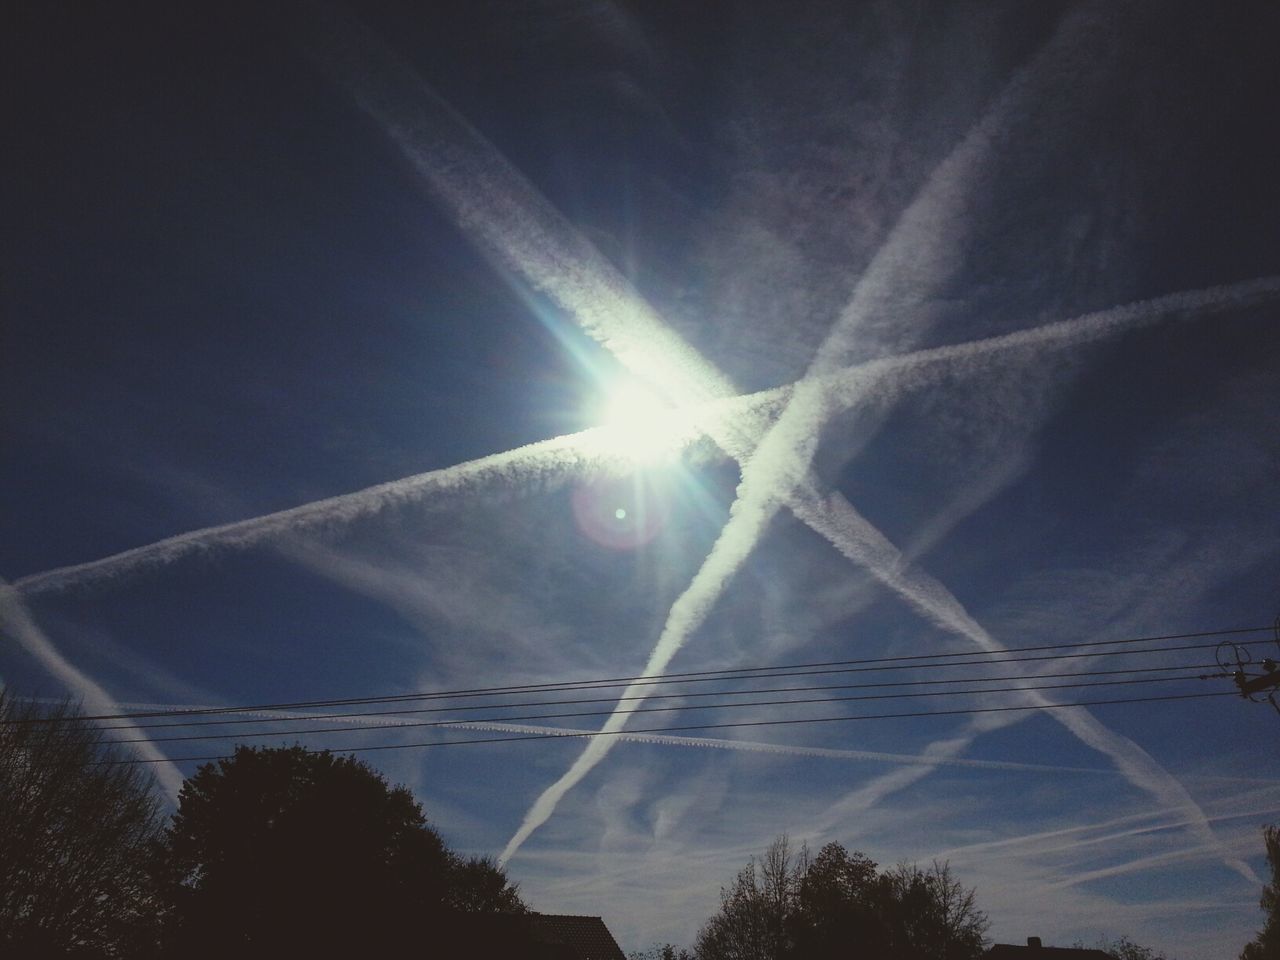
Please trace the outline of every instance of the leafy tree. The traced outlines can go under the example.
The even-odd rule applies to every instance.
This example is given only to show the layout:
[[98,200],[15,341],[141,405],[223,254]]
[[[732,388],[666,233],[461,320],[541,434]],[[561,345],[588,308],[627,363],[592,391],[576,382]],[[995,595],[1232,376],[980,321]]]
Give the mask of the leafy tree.
[[11,957],[109,957],[142,955],[153,941],[155,904],[146,872],[146,848],[160,830],[159,802],[152,793],[152,779],[140,766],[110,763],[121,756],[104,738],[103,732],[68,703],[50,707],[15,698],[0,688],[0,955]]
[[[1118,960],[1167,960],[1164,954],[1153,949],[1136,943],[1126,936],[1122,936],[1112,941],[1102,940],[1098,942],[1095,948]],[[1078,941],[1073,946],[1083,947],[1082,942]]]
[[695,960],[694,955],[669,943],[657,944],[644,950],[631,951],[627,956],[629,960]]
[[1264,886],[1259,904],[1266,917],[1263,928],[1254,939],[1243,948],[1239,960],[1280,960],[1280,830],[1274,824],[1263,828],[1265,849],[1270,871],[1270,883]]
[[928,871],[904,864],[880,874],[874,862],[835,843],[827,844],[812,860],[803,848],[798,857],[791,856],[785,836],[774,842],[760,862],[754,859],[739,873],[730,887],[721,891],[721,910],[704,924],[694,948],[697,960],[822,960],[863,956],[893,960],[969,960],[982,954],[987,918],[976,906],[973,892],[954,880],[947,865],[935,863]]
[[867,955],[881,955],[889,946],[883,917],[884,885],[879,881],[875,863],[858,852],[851,854],[839,843],[830,843],[823,847],[804,872],[800,885],[798,911],[790,920],[791,940],[794,954],[815,960],[848,956],[853,944]]
[[880,878],[885,889],[882,909],[890,927],[890,942],[884,956],[929,960],[957,960],[981,957],[984,947],[984,936],[988,923],[985,913],[977,909],[974,891],[965,889],[951,874],[948,865],[935,861],[928,870],[922,870],[916,865],[901,864]]
[[[359,955],[412,942],[446,941],[453,910],[522,909],[517,893],[487,860],[461,860],[449,852],[406,787],[389,787],[383,777],[358,760],[300,748],[239,748],[231,758],[201,767],[182,787],[179,809],[156,850],[155,867],[168,907],[165,923],[165,950],[181,957]],[[452,889],[455,880],[467,889]]]
[[721,890],[721,910],[705,923],[697,938],[694,955],[700,960],[774,960],[789,954],[788,924],[797,910],[806,857],[803,852],[798,863],[791,853],[786,835],[772,842],[761,861],[753,857],[737,875],[729,888]]
[[445,906],[454,911],[464,913],[527,913],[528,909],[519,896],[518,886],[510,883],[501,869],[491,857],[478,857],[462,858],[451,853],[445,895]]

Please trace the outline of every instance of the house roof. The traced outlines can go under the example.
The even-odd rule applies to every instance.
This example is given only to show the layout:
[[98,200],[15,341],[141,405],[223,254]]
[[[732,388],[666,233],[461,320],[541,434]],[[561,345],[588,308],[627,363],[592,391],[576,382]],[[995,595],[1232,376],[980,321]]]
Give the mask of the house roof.
[[623,953],[600,917],[567,915],[531,914],[472,913],[455,915],[451,930],[452,946],[458,955],[526,960],[626,960]]
[[1097,949],[1072,947],[1050,947],[1029,945],[993,944],[984,955],[989,960],[1114,960],[1111,956],[1105,952]]
[[529,917],[531,928],[535,942],[568,949],[563,952],[572,960],[625,960],[623,953],[601,918],[596,916],[534,914]]

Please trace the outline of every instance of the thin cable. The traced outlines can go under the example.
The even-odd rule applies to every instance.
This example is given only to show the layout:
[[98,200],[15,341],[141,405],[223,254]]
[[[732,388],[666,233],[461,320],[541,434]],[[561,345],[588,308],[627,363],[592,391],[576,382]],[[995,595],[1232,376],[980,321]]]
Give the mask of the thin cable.
[[[409,694],[213,707],[92,715],[76,718],[91,720],[124,720],[148,718],[227,714],[253,711],[360,705],[531,693],[568,692],[624,686],[708,682],[727,680],[867,672],[1023,662],[1131,654],[1129,650],[970,660],[951,660],[957,658],[1058,649],[1075,649],[1272,631],[1270,626],[1090,642],[1028,646],[992,651],[968,651],[737,668],[596,680],[566,681]],[[1213,648],[1218,644],[1192,644],[1147,649],[1140,653],[1157,653]],[[35,718],[27,720],[0,721],[4,724],[64,722]],[[1242,647],[1271,641],[1241,641]],[[898,666],[861,666],[871,664],[902,664]]]
[[[690,710],[738,709],[762,706],[787,706],[905,699],[1051,690],[1178,681],[1197,678],[1195,674],[1184,676],[1111,680],[964,690],[887,694],[752,701],[729,703],[639,707],[629,710],[628,714]],[[462,724],[527,722],[541,720],[608,716],[615,712],[611,709],[445,720],[423,721],[399,721],[392,723],[351,726],[244,732],[234,735],[234,739],[273,737],[308,736],[324,733],[349,733],[392,728],[443,728]],[[233,739],[225,734],[196,734],[179,736],[116,740],[120,744],[183,742]]]
[[[609,736],[644,734],[665,734],[701,730],[861,721],[975,714],[1143,703],[1237,696],[1233,691],[1134,698],[1124,698],[1038,705],[971,708],[948,710],[810,718],[800,718],[685,725],[668,727],[640,728],[628,730],[554,733],[446,741],[434,741],[405,744],[382,744],[362,747],[340,748],[350,753],[553,739],[576,739]],[[158,759],[129,757],[124,759],[95,761],[96,765],[145,764],[162,762]],[[167,758],[172,763],[229,760],[230,754]],[[324,752],[330,748],[300,748],[307,752]]]
[[[660,700],[742,696],[758,694],[928,686],[962,683],[980,683],[1164,672],[1214,668],[1217,664],[1182,664],[1170,666],[1012,675],[848,684],[831,684],[629,696],[617,697],[544,700],[503,703],[499,702],[454,706],[294,715],[275,717],[237,717],[232,719],[167,721],[101,727],[105,730],[122,730],[205,727],[263,723],[307,722],[332,719],[399,716],[544,706],[561,706]],[[768,674],[747,679],[765,679]]]

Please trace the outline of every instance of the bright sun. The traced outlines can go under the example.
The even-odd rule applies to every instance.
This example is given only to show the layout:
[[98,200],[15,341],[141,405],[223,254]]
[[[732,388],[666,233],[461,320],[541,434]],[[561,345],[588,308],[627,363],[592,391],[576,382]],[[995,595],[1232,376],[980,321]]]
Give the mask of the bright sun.
[[673,453],[677,446],[677,430],[672,407],[655,393],[635,381],[625,380],[617,383],[609,391],[600,408],[600,424],[615,435],[618,450],[637,460],[649,462]]

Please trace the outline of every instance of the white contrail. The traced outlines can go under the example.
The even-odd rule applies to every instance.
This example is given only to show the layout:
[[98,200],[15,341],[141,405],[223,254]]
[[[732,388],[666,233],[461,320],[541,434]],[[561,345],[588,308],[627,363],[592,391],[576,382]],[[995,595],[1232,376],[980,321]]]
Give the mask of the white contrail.
[[[11,636],[53,675],[78,696],[93,714],[119,714],[119,706],[106,690],[67,660],[38,626],[17,591],[4,580],[0,578],[0,628],[5,636]],[[163,755],[155,745],[144,740],[130,744],[139,756],[154,763],[155,778],[175,805],[184,778],[178,768]],[[119,728],[144,736],[143,732],[132,725]]]
[[[982,770],[1110,777],[1123,776],[1115,767],[1085,767],[947,756],[938,750],[917,754],[867,750],[833,748],[641,731],[622,731],[614,737],[621,742],[768,754],[797,758],[813,758],[930,767],[946,766]],[[361,726],[418,728],[416,721],[392,714],[315,715],[314,711],[275,709],[236,709],[236,717],[258,718],[264,721],[313,721]],[[600,730],[503,721],[456,721],[449,728],[548,736],[595,737],[600,735]],[[179,721],[181,714],[199,711],[224,711],[228,705],[184,703],[117,702],[117,707],[126,712],[173,713],[179,716],[168,720]],[[1250,793],[1271,795],[1280,782],[1274,779],[1189,774],[1188,779],[1217,783],[1266,785],[1261,789]],[[1045,836],[1086,829],[1082,827],[1050,832]],[[237,737],[231,731],[224,739],[232,742]],[[1253,816],[1252,812],[1232,815],[1232,817]],[[202,719],[193,715],[193,723]],[[980,733],[991,729],[989,724]]]
[[[946,851],[937,858],[945,859],[955,852],[970,852],[975,848],[988,848],[984,858],[990,862],[992,848],[1029,847],[1025,851],[1017,849],[1003,853],[994,854],[994,858],[1011,858],[1025,856],[1043,857],[1061,853],[1075,853],[1086,847],[1103,845],[1112,850],[1119,841],[1192,826],[1186,819],[1169,816],[1180,814],[1180,810],[1158,808],[1144,813],[1101,823],[1041,832],[961,848],[957,851]],[[1255,820],[1273,816],[1280,807],[1273,792],[1271,802],[1244,812],[1216,814],[1209,816],[1210,823],[1222,823],[1235,820]],[[1094,832],[1123,822],[1142,823],[1143,819],[1157,821],[1106,833]],[[1094,833],[1082,838],[1081,833]]]
[[[549,294],[630,368],[681,402],[729,394],[733,387],[666,327],[598,252],[584,242],[506,161],[405,66],[381,49],[362,27],[338,41],[336,30],[321,38],[325,61],[342,76],[365,111],[382,122],[454,217],[488,249]],[[843,321],[865,317],[871,304],[895,284],[902,252],[916,242],[950,232],[932,229],[957,212],[955,183],[984,156],[1012,101],[1026,95],[1019,85],[1026,71],[931,179],[925,191],[909,209],[860,285]],[[808,457],[752,457],[771,466],[751,477],[765,493],[758,504],[738,502],[739,528],[722,533],[717,560],[682,599],[649,662],[666,665],[690,630],[697,627],[777,507],[777,492],[791,487],[807,473]],[[840,336],[850,324],[842,321],[823,348],[812,372],[820,375],[804,386],[808,402],[792,403],[787,410],[807,428],[796,431],[808,444],[814,443],[823,408],[830,408],[820,377],[831,356],[841,352]],[[720,436],[725,446],[742,459],[748,453],[740,438]],[[790,430],[773,430],[774,442],[784,442]],[[566,776],[576,782],[586,770],[576,766]]]
[[615,451],[620,445],[601,427],[516,448],[439,470],[423,473],[258,517],[183,533],[103,558],[25,576],[15,581],[12,587],[29,597],[162,567],[193,554],[207,554],[222,550],[251,547],[275,538],[318,531],[374,515],[387,508],[449,494],[473,494],[487,487],[519,483],[549,486],[583,473],[619,468],[626,461]]
[[[815,435],[828,417],[874,395],[878,399],[921,386],[929,377],[958,365],[974,364],[1007,351],[1079,345],[1161,320],[1172,314],[1245,306],[1280,294],[1280,277],[1265,277],[1243,283],[1176,293],[1008,334],[875,360],[789,387],[787,412],[793,409],[798,389],[807,391],[811,407],[806,423]],[[772,430],[752,455],[745,453],[740,438],[711,434],[728,452],[743,461],[743,479],[729,519],[694,578],[675,603],[640,678],[662,672],[693,631],[702,624],[729,581],[748,556],[783,500],[802,521],[843,551],[842,507],[829,508],[811,493],[786,494],[807,487],[808,461],[789,452],[771,455],[765,445],[781,436]],[[548,819],[562,797],[610,752],[613,737],[592,741],[565,774],[540,794],[499,859],[504,863],[532,833]],[[640,698],[622,702],[601,729],[612,734],[622,729],[649,689],[638,687],[623,694]],[[884,539],[883,558],[852,547],[850,558],[877,571],[873,561],[904,565],[902,555]]]
[[[863,567],[936,626],[967,639],[988,653],[1005,650],[968,612],[957,598],[940,582],[918,568],[911,567],[893,544],[838,494],[823,498],[811,490],[797,493],[791,504],[798,517],[810,517],[828,527],[833,545],[849,559]],[[1132,740],[1110,730],[1084,708],[1048,710],[1049,715],[1088,746],[1109,757],[1132,784],[1150,794],[1166,806],[1183,810],[1197,837],[1205,847],[1223,849],[1210,827],[1206,815],[1182,784]],[[1223,850],[1223,861],[1251,882],[1259,882],[1255,873],[1243,860]],[[1039,691],[1026,691],[1021,695],[1029,705],[1047,706],[1054,702]]]
[[[31,574],[14,581],[13,587],[28,597],[109,580],[168,565],[187,556],[255,546],[278,537],[327,529],[376,514],[385,508],[450,494],[470,495],[515,481],[547,487],[587,472],[628,469],[627,438],[604,428],[594,428],[261,516],[184,533],[95,560]],[[1000,360],[1007,352],[1074,348],[1181,315],[1203,316],[1214,310],[1245,307],[1280,296],[1280,277],[1268,276],[1239,283],[1178,292],[1001,335],[868,361],[809,380],[825,418],[867,402],[889,403],[905,392],[923,388],[943,376],[978,374],[983,364]],[[767,420],[789,400],[796,384],[708,402],[671,415],[673,451],[707,435],[733,455],[745,459]],[[732,432],[731,424],[747,419],[754,427]]]
[[687,406],[736,393],[731,384],[709,365],[665,322],[593,244],[586,240],[481,134],[364,24],[330,6],[318,4],[314,15],[298,26],[319,63],[335,76],[360,107],[393,139],[431,194],[481,250],[521,276],[567,311],[584,330],[616,356],[629,370],[662,392],[676,406]]
[[[1094,27],[1088,18],[1073,15],[1027,69],[1019,71],[987,113],[930,176],[924,188],[911,203],[855,288],[855,295],[816,354],[805,380],[794,386],[783,412],[752,451],[736,436],[712,437],[743,465],[742,479],[730,518],[694,579],[672,608],[646,668],[662,669],[703,621],[782,503],[792,505],[790,493],[808,482],[811,461],[824,424],[835,408],[823,376],[832,373],[849,352],[850,332],[877,313],[882,324],[889,322],[887,297],[901,286],[903,264],[926,263],[928,276],[914,286],[940,282],[948,275],[949,239],[957,233],[968,201],[959,185],[975,178],[1013,113],[1026,112],[1031,78],[1063,69],[1057,58],[1073,58],[1079,46],[1080,27]],[[591,742],[567,772],[539,795],[499,859],[504,863],[534,830],[549,818],[561,798],[610,752],[611,737]],[[609,733],[620,730],[641,700],[620,704],[602,728]],[[820,505],[800,518],[830,539],[832,519]]]

